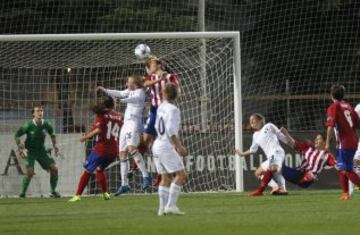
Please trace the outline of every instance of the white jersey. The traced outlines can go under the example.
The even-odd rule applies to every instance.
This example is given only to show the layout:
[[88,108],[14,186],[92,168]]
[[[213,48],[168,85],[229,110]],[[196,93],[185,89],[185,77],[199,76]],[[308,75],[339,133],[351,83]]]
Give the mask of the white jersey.
[[284,155],[284,151],[282,147],[280,145],[279,138],[282,142],[287,143],[287,139],[285,135],[281,133],[279,129],[273,124],[271,123],[267,123],[259,130],[255,132],[254,131],[253,137],[252,144],[250,148],[250,152],[253,153],[257,152],[259,146],[264,152],[268,159],[269,158],[274,155],[280,154]]
[[124,90],[122,91],[106,89],[106,93],[111,96],[114,97],[120,98],[120,102],[124,103],[128,103],[126,108],[124,118],[124,126],[128,121],[136,122],[137,125],[142,127],[143,111],[144,113],[145,101],[146,97],[145,90],[141,88],[134,90]]
[[180,110],[175,105],[165,101],[160,104],[157,110],[157,114],[155,123],[155,127],[157,134],[156,139],[154,143],[154,149],[164,149],[174,148],[170,138],[174,135],[178,136],[181,123],[181,119]]

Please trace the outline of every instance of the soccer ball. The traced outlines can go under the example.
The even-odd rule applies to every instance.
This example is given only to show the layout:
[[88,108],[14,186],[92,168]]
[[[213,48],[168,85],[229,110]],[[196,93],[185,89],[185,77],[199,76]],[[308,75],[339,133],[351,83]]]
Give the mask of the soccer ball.
[[145,44],[141,44],[137,45],[134,52],[135,52],[135,55],[138,60],[143,60],[147,58],[150,54],[151,51],[149,46]]

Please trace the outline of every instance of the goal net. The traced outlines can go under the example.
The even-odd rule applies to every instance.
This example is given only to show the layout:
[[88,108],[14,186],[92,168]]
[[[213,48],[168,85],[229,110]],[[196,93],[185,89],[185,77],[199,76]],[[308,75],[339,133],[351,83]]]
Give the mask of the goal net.
[[[233,154],[235,143],[235,124],[234,100],[235,54],[234,47],[237,33],[213,33],[211,37],[206,33],[193,33],[193,37],[181,37],[187,34],[178,33],[175,37],[170,34],[157,39],[151,39],[150,33],[132,38],[127,34],[126,38],[118,34],[111,39],[105,35],[82,35],[22,36],[3,36],[0,43],[1,109],[0,113],[1,159],[0,195],[15,195],[19,193],[22,175],[25,171],[25,161],[17,156],[13,134],[26,120],[31,119],[31,108],[34,102],[41,102],[44,106],[46,119],[50,121],[56,130],[59,147],[64,156],[63,160],[55,158],[59,171],[59,192],[65,195],[73,194],[82,171],[82,164],[91,148],[91,143],[83,144],[79,142],[80,136],[91,128],[94,116],[89,110],[90,106],[96,102],[97,96],[94,88],[98,85],[113,89],[125,89],[128,76],[135,74],[145,75],[145,66],[134,58],[134,47],[140,43],[148,44],[154,54],[161,58],[174,73],[178,74],[181,92],[178,104],[182,114],[182,125],[181,136],[191,155],[183,160],[189,176],[187,184],[184,188],[186,192],[203,191],[234,190],[236,185],[235,178],[236,160]],[[48,194],[50,185],[48,174],[36,164],[34,176],[28,193],[35,196]],[[114,192],[120,183],[120,164],[114,164],[107,170],[110,190]],[[130,182],[133,192],[141,192],[140,173],[136,173]],[[147,153],[144,157],[149,171],[154,175],[155,169],[151,154]],[[95,182],[90,182],[87,193],[97,193]],[[51,153],[51,145],[48,137],[47,144]],[[119,111],[123,112],[126,106],[120,106]],[[143,113],[145,120],[147,112]]]

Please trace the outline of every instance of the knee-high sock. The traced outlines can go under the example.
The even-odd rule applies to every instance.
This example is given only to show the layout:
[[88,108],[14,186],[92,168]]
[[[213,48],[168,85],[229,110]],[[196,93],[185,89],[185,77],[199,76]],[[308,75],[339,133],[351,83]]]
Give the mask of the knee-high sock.
[[360,187],[360,176],[355,173],[356,172],[351,171],[347,171],[346,174],[346,175],[350,180],[353,183],[357,186]]
[[58,182],[58,173],[56,172],[52,172],[54,173],[50,173],[50,180],[51,192],[55,192],[56,190],[56,189]]
[[[268,184],[268,186],[274,189],[278,188],[279,187],[277,183],[276,183],[272,178]],[[263,175],[262,175],[259,177],[261,181],[263,179]]]
[[278,184],[279,188],[284,189],[282,190],[286,190],[285,181],[285,179],[281,173],[282,172],[277,172],[273,174],[273,177],[274,181]]
[[136,150],[129,154],[134,158],[134,159],[141,172],[143,176],[144,177],[148,177],[149,175],[146,168],[145,163],[141,154]]
[[343,193],[348,193],[349,191],[349,185],[348,181],[349,181],[348,177],[346,176],[346,172],[342,171],[340,171],[339,174],[339,182],[341,189],[342,187]]
[[108,192],[107,184],[106,180],[106,176],[104,171],[98,171],[97,169],[96,174],[96,180],[98,184],[101,188],[103,193]]
[[78,186],[76,193],[76,195],[81,195],[87,184],[90,178],[90,173],[86,171],[84,171],[80,178]]
[[159,196],[159,209],[162,210],[164,209],[168,202],[169,194],[169,192],[170,188],[168,187],[163,186],[159,186],[158,190]]
[[266,171],[263,175],[263,179],[262,177],[261,182],[257,189],[259,191],[263,192],[267,186],[270,181],[272,177],[272,175],[271,171],[267,170],[269,171]]
[[166,207],[171,207],[176,206],[177,201],[182,188],[182,186],[180,186],[174,183],[171,183],[169,192],[169,196],[168,201]]
[[121,179],[121,185],[123,186],[127,186],[129,184],[128,179],[128,164],[127,160],[125,160],[121,159],[120,165]]
[[25,194],[27,190],[31,180],[31,177],[28,177],[27,175],[25,176],[24,177],[22,181],[22,185],[21,192],[23,194]]

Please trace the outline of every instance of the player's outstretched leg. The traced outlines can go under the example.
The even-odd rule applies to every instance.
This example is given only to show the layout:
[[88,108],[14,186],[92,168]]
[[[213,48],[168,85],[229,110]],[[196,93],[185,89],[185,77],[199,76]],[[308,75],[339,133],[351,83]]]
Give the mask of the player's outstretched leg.
[[262,196],[263,194],[263,192],[272,178],[272,172],[270,170],[266,170],[268,171],[265,171],[261,180],[260,184],[257,189],[253,192],[248,195],[250,196]]

